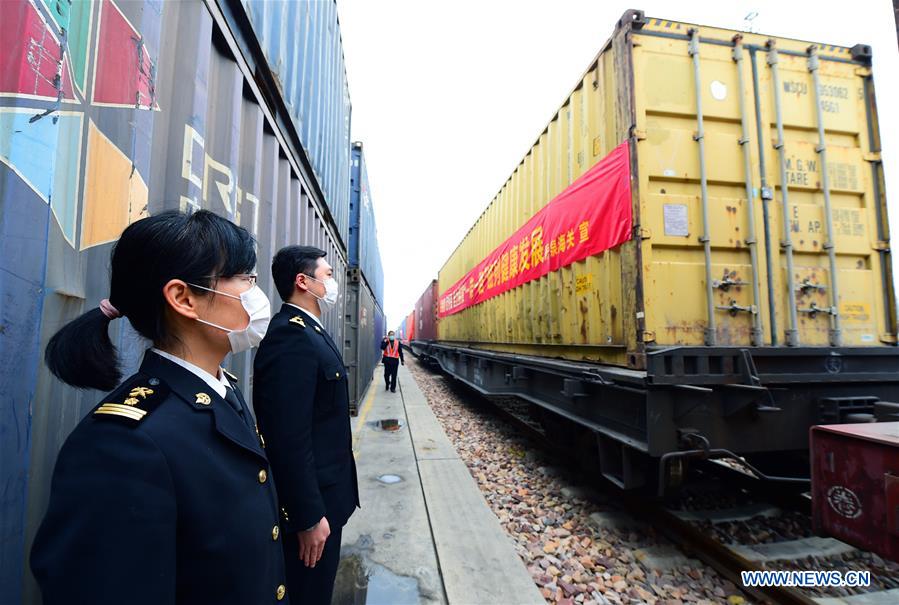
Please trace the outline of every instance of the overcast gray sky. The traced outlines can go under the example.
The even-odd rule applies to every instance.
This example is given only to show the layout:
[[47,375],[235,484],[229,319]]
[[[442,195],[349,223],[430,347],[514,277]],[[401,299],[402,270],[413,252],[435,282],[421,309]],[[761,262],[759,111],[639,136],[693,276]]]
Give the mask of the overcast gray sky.
[[627,8],[640,8],[650,16],[743,30],[746,14],[757,12],[752,29],[761,33],[847,46],[862,42],[872,46],[892,228],[899,227],[899,116],[899,57],[892,8],[888,0],[862,0],[829,6],[819,1],[650,1],[632,3],[604,0],[337,0],[353,108],[352,138],[364,142],[385,270],[388,326],[398,325],[561,104],[612,31],[614,23]]

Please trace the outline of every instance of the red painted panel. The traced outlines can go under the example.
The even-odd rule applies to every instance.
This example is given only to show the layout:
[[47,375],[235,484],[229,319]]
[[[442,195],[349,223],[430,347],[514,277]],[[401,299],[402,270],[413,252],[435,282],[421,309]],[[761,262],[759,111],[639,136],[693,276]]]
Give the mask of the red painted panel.
[[416,328],[417,332],[415,336],[415,340],[429,341],[438,339],[438,320],[437,316],[438,292],[438,281],[434,279],[418,300],[415,306],[415,311],[417,324]]
[[899,422],[870,424],[817,426],[811,429],[813,522],[815,530],[895,561],[899,561],[899,436]]
[[59,42],[50,25],[42,18],[33,4],[25,1],[3,3],[3,17],[0,21],[0,92],[44,98],[53,100],[60,99],[60,89],[64,100],[74,100],[68,61]]
[[147,109],[155,105],[155,66],[141,36],[132,26],[111,0],[105,0],[102,7],[97,61],[93,99],[94,103],[132,106]]

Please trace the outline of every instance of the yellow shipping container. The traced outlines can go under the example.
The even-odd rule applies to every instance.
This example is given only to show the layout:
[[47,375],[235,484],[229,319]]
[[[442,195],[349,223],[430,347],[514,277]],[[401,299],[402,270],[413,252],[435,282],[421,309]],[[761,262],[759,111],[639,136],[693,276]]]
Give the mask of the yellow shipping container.
[[869,46],[839,47],[648,18],[639,11],[627,11],[612,36],[524,158],[438,274],[440,293],[447,290],[559,193],[624,140],[630,142],[634,237],[619,247],[591,257],[440,320],[440,340],[496,351],[600,362],[645,369],[647,352],[671,346],[770,347],[872,347],[896,344],[896,322],[878,126]]

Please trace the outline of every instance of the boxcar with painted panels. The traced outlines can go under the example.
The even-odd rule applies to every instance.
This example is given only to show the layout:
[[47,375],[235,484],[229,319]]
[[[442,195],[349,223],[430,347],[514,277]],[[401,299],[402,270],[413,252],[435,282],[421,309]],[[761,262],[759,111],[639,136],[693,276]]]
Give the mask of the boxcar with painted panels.
[[874,419],[876,401],[899,401],[899,358],[888,227],[870,46],[847,48],[650,18],[629,10],[535,143],[439,272],[440,344],[430,347],[445,369],[485,393],[525,397],[563,421],[561,433],[583,430],[588,449],[599,450],[604,475],[630,487],[650,480],[647,460],[675,466],[705,452],[750,454],[760,463],[784,452],[805,452],[809,426],[821,421],[840,422],[859,413]]
[[[310,117],[302,130],[286,109],[291,101],[303,102],[303,89],[328,84],[329,75],[312,70],[277,85],[241,3],[92,0],[72,3],[37,0],[4,1],[0,30],[0,327],[0,475],[3,496],[0,505],[0,593],[11,602],[38,602],[37,590],[23,562],[47,502],[50,476],[61,442],[101,395],[69,389],[51,376],[41,359],[48,338],[61,326],[107,297],[109,253],[119,233],[131,222],[166,209],[210,209],[249,229],[258,238],[259,282],[277,309],[280,302],[270,276],[270,259],[280,246],[304,242],[324,249],[345,292],[346,252],[335,216],[334,190],[317,182],[328,170],[311,171],[306,151],[324,148],[303,137],[324,135],[322,117]],[[135,369],[147,345],[123,322],[114,322],[111,335],[123,358],[126,375]],[[246,352],[227,361],[250,397],[251,354]],[[335,341],[343,340],[343,299],[323,319]],[[330,2],[297,2],[292,11],[331,11]],[[348,158],[346,166],[334,188],[349,190]],[[327,145],[350,149],[346,130]]]

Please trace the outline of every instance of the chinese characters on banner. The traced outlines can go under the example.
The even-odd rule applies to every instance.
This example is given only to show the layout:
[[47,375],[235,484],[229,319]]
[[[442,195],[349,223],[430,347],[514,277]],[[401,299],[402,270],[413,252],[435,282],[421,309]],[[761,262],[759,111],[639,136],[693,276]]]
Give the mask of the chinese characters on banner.
[[631,238],[632,217],[629,146],[625,141],[578,179],[536,214],[523,226],[462,278],[440,296],[438,317],[446,317],[573,263],[619,245]]

